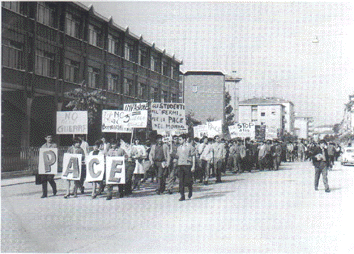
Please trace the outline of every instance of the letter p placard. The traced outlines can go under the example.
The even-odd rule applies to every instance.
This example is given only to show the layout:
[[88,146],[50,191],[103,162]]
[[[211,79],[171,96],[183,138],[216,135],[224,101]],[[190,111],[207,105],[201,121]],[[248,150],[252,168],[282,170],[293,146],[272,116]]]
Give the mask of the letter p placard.
[[41,174],[49,174],[53,175],[58,173],[58,149],[56,148],[40,148],[39,155],[38,173]]

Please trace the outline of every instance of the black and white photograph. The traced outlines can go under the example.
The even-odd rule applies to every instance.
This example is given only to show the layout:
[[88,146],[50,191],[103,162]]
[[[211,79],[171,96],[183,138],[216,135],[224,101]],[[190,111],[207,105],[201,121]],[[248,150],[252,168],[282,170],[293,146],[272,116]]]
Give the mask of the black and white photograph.
[[354,167],[354,3],[347,1],[203,1],[201,0],[88,1],[1,1],[1,246],[0,253],[310,253],[354,253],[353,227]]

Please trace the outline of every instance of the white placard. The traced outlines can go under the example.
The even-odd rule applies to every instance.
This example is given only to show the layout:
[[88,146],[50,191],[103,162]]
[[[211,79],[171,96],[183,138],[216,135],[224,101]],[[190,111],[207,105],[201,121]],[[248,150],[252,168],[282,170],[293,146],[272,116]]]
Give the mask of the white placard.
[[123,109],[125,111],[138,111],[147,110],[149,109],[148,104],[147,102],[143,102],[139,103],[136,103],[124,104]]
[[39,156],[38,173],[42,175],[51,174],[49,175],[57,174],[58,172],[58,149],[56,148],[40,148],[39,152]]
[[235,125],[229,126],[228,126],[231,139],[232,138],[244,138],[248,137],[252,139],[255,139],[255,124],[253,123],[236,123]]
[[62,179],[73,180],[80,180],[82,168],[82,154],[76,154],[64,153],[63,162],[63,168]]
[[104,176],[105,166],[104,155],[89,155],[85,158],[86,164],[86,168],[87,172],[86,173],[86,177],[85,182],[91,182],[98,181],[102,181]]
[[148,115],[146,110],[140,111],[131,111],[111,110],[102,110],[102,132],[125,133],[131,133],[133,128],[146,128],[147,124]]
[[57,111],[57,115],[56,132],[58,134],[88,134],[88,116],[87,111]]
[[113,157],[106,157],[106,184],[125,184],[125,165],[124,156],[117,156]]
[[181,103],[152,103],[151,108],[151,116],[152,128],[153,130],[162,131],[181,130],[179,129],[187,130],[185,115],[185,104]]
[[199,126],[195,126],[193,127],[194,133],[194,137],[197,138],[203,138],[204,136],[208,136],[208,126],[206,125],[197,125]]
[[213,138],[217,135],[222,135],[222,120],[218,120],[218,121],[207,122],[208,133],[208,137]]

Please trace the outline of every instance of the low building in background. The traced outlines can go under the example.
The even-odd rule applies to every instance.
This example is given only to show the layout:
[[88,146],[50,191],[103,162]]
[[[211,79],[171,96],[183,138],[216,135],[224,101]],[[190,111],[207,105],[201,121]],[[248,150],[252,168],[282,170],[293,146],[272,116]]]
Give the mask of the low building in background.
[[312,138],[313,134],[313,117],[304,117],[296,116],[295,119],[294,125],[295,135],[300,139],[307,139]]

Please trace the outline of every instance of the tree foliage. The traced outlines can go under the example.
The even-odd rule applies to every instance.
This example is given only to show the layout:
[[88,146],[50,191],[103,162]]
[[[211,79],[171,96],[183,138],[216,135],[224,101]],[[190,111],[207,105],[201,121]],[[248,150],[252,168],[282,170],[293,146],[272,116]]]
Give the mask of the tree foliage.
[[186,115],[186,124],[188,128],[188,133],[190,136],[193,132],[193,127],[201,124],[201,121],[198,120],[194,118],[194,113],[192,112],[188,112]]
[[88,111],[88,118],[89,124],[95,124],[95,120],[99,114],[98,110],[101,103],[107,99],[104,95],[103,97],[102,91],[98,90],[88,91],[84,81],[80,84],[81,87],[65,93],[64,96],[70,100],[66,107],[73,110],[84,111]]

